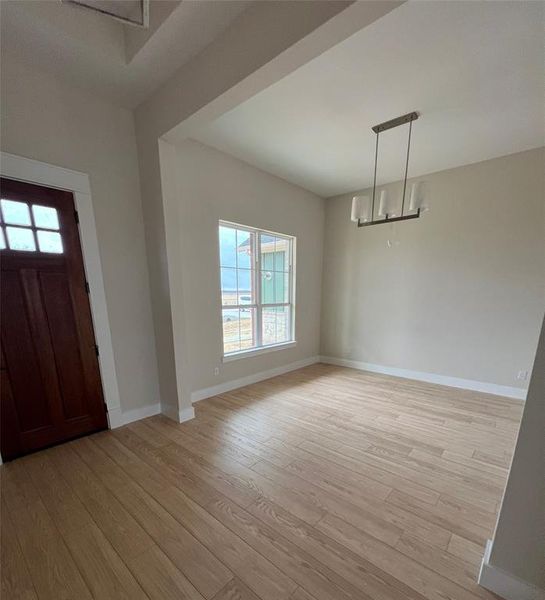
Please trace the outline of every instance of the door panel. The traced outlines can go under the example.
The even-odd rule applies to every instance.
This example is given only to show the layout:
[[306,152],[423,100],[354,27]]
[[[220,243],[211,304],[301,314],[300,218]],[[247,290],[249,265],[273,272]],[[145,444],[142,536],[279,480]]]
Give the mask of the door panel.
[[88,296],[86,290],[83,262],[72,194],[67,192],[1,179],[0,227],[7,236],[7,247],[0,251],[1,269],[1,335],[3,352],[2,387],[2,457],[7,459],[87,433],[105,428],[107,423]]
[[16,456],[20,451],[20,443],[18,433],[13,429],[12,425],[17,419],[9,375],[5,367],[5,362],[3,352],[2,353],[2,367],[0,371],[0,432],[2,443],[2,454],[8,456]]
[[54,353],[61,394],[63,401],[63,415],[65,419],[80,417],[89,414],[85,377],[80,353],[78,336],[75,323],[70,296],[69,285],[65,274],[46,272],[40,275],[41,290]]
[[[23,286],[19,273],[12,271],[3,272],[1,284],[1,316],[2,338],[9,341],[5,344],[6,363],[9,367],[9,378],[12,394],[18,399],[17,406],[17,413],[20,427],[22,431],[31,431],[52,425],[47,398],[44,394],[44,380],[42,376],[38,352],[35,343],[36,339],[31,330],[30,321],[24,296]],[[24,356],[24,360],[19,359]]]

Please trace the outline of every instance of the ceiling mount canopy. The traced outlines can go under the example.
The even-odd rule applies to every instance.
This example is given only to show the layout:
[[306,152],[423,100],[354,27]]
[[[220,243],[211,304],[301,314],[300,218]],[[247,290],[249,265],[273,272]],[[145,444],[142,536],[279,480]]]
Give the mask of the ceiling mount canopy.
[[417,112],[413,111],[413,112],[403,115],[379,124],[372,127],[372,130],[377,134],[387,130],[416,120],[419,116]]
[[[410,214],[405,214],[405,202],[409,160],[412,128],[412,124],[420,115],[414,111],[381,123],[372,127],[376,135],[372,199],[367,196],[357,196],[353,197],[351,219],[360,227],[400,221],[419,218],[421,210],[417,205],[418,187],[415,183],[411,188],[409,208]],[[375,209],[376,187],[379,141],[379,134],[390,129],[409,123],[403,189],[401,203],[401,214],[397,216],[387,209],[387,190],[381,190],[378,213],[379,219],[375,219]]]
[[60,0],[64,3],[73,5],[109,16],[126,24],[143,28],[147,28],[149,24],[149,0]]

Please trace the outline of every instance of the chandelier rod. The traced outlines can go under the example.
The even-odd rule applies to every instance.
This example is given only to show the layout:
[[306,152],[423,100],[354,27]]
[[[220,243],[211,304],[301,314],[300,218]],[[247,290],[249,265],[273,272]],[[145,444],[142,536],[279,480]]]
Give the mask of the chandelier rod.
[[409,155],[410,151],[411,137],[412,125],[413,121],[412,120],[409,122],[409,126],[408,141],[406,159],[403,192],[402,201],[401,216],[405,215],[404,214],[404,206],[406,193],[407,179],[408,173]]
[[379,132],[376,132],[375,158],[374,167],[374,176],[373,191],[372,202],[371,221],[375,220],[374,219],[375,198],[376,188],[377,165],[378,157],[379,134]]

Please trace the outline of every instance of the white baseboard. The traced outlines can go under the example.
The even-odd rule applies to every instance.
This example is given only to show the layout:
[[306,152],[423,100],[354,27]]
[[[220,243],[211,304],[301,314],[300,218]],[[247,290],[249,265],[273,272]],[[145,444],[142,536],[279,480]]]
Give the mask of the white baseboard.
[[254,373],[248,376],[226,382],[210,387],[194,391],[190,394],[192,403],[214,396],[242,387],[280,375],[321,361],[319,356],[314,356],[309,358],[300,360],[286,365],[265,371]]
[[193,407],[189,407],[179,411],[179,422],[182,423],[190,420],[194,418],[195,416],[194,408]]
[[523,389],[514,387],[495,384],[424,372],[386,366],[340,358],[325,356],[321,356],[320,361],[325,363],[384,374],[431,383],[452,387],[487,393],[522,400],[526,400],[527,389]]
[[108,407],[107,412],[107,416],[110,429],[114,429],[119,427],[123,425],[121,408],[119,407],[112,408]]
[[145,418],[163,413],[177,422],[181,423],[190,420],[195,417],[193,407],[186,408],[172,414],[167,411],[162,411],[161,406],[159,403],[143,407],[126,411],[122,411],[118,409],[108,412],[110,428],[114,429]]
[[161,413],[161,406],[158,402],[157,404],[146,406],[140,408],[124,411],[119,410],[119,415],[117,410],[108,412],[110,427],[112,429],[152,416],[156,415]]
[[[319,362],[352,368],[448,386],[525,400],[527,390],[518,388],[416,371],[327,356],[314,356],[272,369],[251,374],[251,375],[191,392],[191,399],[192,403],[289,372]],[[175,421],[180,423],[193,419],[195,415],[192,407],[185,408],[177,412],[161,411],[161,404],[157,404],[127,411],[117,409],[108,411],[109,427],[113,429],[150,416],[163,413]]]
[[489,563],[490,554],[492,547],[492,541],[488,540],[482,562],[478,580],[479,585],[498,595],[506,600],[545,600],[545,591],[502,570],[494,566]]
[[195,415],[193,407],[184,408],[178,411],[174,408],[167,407],[163,409],[162,413],[169,418],[178,423],[182,423],[194,419]]

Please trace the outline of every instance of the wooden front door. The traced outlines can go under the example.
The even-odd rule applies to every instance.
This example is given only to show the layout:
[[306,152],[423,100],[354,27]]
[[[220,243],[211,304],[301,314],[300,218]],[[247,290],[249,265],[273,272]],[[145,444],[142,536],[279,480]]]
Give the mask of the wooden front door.
[[107,427],[107,422],[88,295],[74,203],[72,193],[1,178],[0,209],[1,321],[1,450],[3,459],[7,460],[41,448]]

